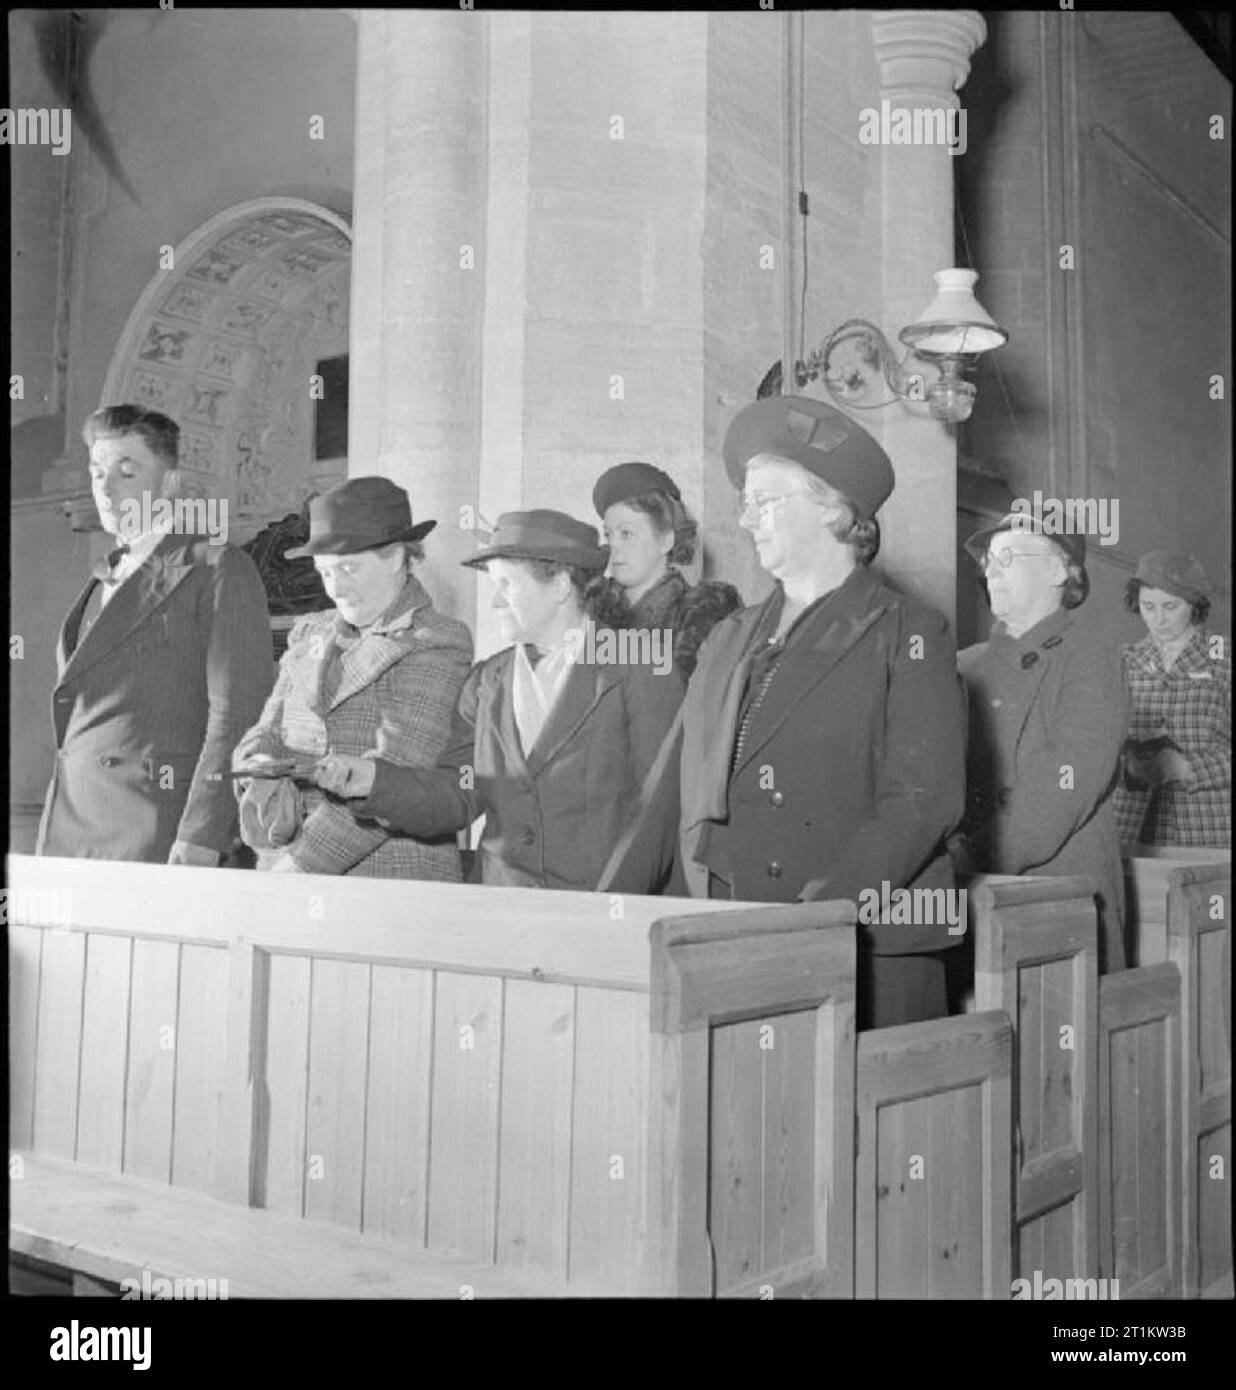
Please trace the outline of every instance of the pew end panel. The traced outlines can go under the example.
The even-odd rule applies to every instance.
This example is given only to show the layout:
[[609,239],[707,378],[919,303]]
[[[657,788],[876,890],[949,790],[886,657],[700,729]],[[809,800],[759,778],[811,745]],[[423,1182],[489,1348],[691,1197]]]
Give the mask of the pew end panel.
[[1100,1215],[1100,1275],[1119,1282],[1119,1298],[1167,1298],[1181,1295],[1181,1160],[1178,1140],[1180,1120],[1180,975],[1170,962],[1116,973],[1101,979],[1099,1000]]
[[867,1298],[1008,1298],[1010,1294],[1011,1190],[1011,1085],[1012,1027],[1005,1012],[996,1010],[861,1033],[858,1043],[856,1111],[858,1130],[855,1216],[856,1296]]
[[658,922],[650,931],[652,972],[649,1155],[649,1223],[653,1288],[686,1296],[848,1297],[853,1292],[853,1141],[856,909],[852,903],[812,903]]
[[1093,1278],[1099,1263],[1099,1160],[1097,1092],[1097,921],[1093,882],[1086,877],[989,880],[975,888],[970,898],[976,935],[976,1007],[1005,1010],[1014,1027],[1014,1269],[1018,1278]]
[[1180,972],[1182,1041],[1180,1079],[1183,1168],[1184,1283],[1186,1296],[1231,1296],[1233,1280],[1231,1217],[1231,862],[1174,868],[1168,879],[1167,934],[1169,956]]

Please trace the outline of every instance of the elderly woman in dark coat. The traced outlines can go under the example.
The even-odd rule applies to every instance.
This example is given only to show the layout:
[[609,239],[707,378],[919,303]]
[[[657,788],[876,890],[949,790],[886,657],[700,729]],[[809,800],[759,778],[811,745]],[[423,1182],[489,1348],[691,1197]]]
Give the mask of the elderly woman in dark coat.
[[512,644],[474,667],[461,694],[449,745],[434,769],[399,767],[384,758],[329,757],[315,774],[324,788],[346,799],[354,816],[425,837],[460,829],[485,816],[475,875],[485,884],[593,890],[612,846],[635,809],[640,787],[682,701],[683,680],[665,651],[655,665],[637,650],[617,648],[614,631],[603,626],[605,593],[602,576],[607,557],[592,528],[558,511],[538,510],[502,515],[491,541],[467,564],[486,568],[494,587],[493,607]]
[[411,569],[411,561],[422,557],[421,541],[436,522],[413,524],[406,492],[384,477],[353,478],[310,503],[310,542],[289,556],[311,555],[336,609],[304,617],[293,627],[274,689],[257,724],[241,739],[232,757],[236,770],[300,763],[301,786],[288,777],[238,780],[242,838],[259,853],[259,868],[277,871],[460,881],[459,854],[452,834],[413,836],[358,819],[344,803],[328,797],[308,781],[314,763],[328,753],[358,754],[375,747],[394,765],[432,765],[445,746],[455,705],[472,659],[472,640],[466,625],[437,613]]
[[1084,535],[1048,536],[1028,514],[1014,513],[970,537],[965,546],[983,569],[995,625],[988,640],[961,651],[958,664],[969,693],[968,807],[962,835],[952,843],[958,871],[1058,876],[1089,874],[1098,889],[1100,970],[1110,972],[1124,968],[1122,871],[1112,795],[1120,746],[1126,725],[1128,704],[1116,654],[1080,631],[1069,614],[1088,594]]
[[609,575],[628,610],[620,621],[633,628],[672,632],[674,659],[686,679],[694,671],[699,646],[717,621],[743,606],[738,591],[728,583],[706,580],[691,586],[677,566],[690,563],[695,556],[697,525],[688,514],[675,481],[660,469],[643,462],[627,462],[608,469],[596,483],[592,496],[610,549]]
[[1231,664],[1226,642],[1205,632],[1210,605],[1210,586],[1204,570],[1194,556],[1159,550],[1143,557],[1127,587],[1126,606],[1143,618],[1148,636],[1122,648],[1125,678],[1131,695],[1132,711],[1115,802],[1121,842],[1190,846],[1227,847],[1231,837]]
[[[762,566],[778,581],[767,599],[720,621],[705,641],[683,705],[680,736],[667,744],[649,781],[639,817],[616,850],[600,886],[638,892],[652,878],[698,897],[774,903],[849,898],[860,905],[858,1004],[859,1027],[878,1027],[946,1014],[946,956],[961,943],[961,924],[944,920],[954,879],[944,843],[964,806],[963,705],[952,638],[941,615],[888,587],[868,565],[880,546],[876,512],[894,487],[889,457],[865,430],[832,406],[809,398],[777,397],[747,406],[732,422],[723,447],[731,482],[743,491],[739,520],[752,536]],[[905,918],[883,907],[905,887],[933,910]]]

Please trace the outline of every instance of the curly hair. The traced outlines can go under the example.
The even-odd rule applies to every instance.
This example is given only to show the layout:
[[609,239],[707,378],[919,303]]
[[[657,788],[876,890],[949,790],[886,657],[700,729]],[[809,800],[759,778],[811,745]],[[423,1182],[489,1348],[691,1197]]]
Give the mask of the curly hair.
[[881,537],[878,519],[860,517],[853,503],[843,494],[813,474],[808,473],[807,490],[821,501],[838,509],[843,514],[829,521],[828,529],[839,542],[849,545],[854,551],[857,563],[861,566],[869,565],[879,552]]
[[100,439],[136,435],[150,451],[170,469],[176,468],[179,460],[180,429],[176,422],[164,414],[133,404],[100,407],[87,417],[82,430],[82,437],[88,448]]
[[[1128,580],[1125,587],[1124,602],[1127,610],[1136,615],[1140,615],[1140,592],[1143,587],[1148,587],[1144,581],[1135,577]],[[1208,596],[1202,595],[1190,603],[1190,620],[1192,625],[1199,626],[1206,622],[1212,602]]]
[[622,627],[627,610],[621,592],[606,579],[604,572],[556,561],[537,559],[519,560],[540,582],[546,583],[561,573],[566,573],[585,613],[600,627]]
[[624,499],[623,504],[648,516],[657,532],[662,535],[673,532],[674,544],[667,557],[668,564],[689,564],[694,558],[697,546],[698,524],[690,515],[682,501],[660,490],[654,490],[637,496]]

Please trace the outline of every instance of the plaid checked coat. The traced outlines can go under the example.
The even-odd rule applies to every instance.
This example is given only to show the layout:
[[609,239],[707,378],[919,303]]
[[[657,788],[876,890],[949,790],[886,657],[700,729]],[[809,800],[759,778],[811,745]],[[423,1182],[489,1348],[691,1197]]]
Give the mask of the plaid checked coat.
[[[1123,770],[1115,798],[1121,842],[1220,847],[1230,845],[1231,827],[1231,663],[1226,640],[1212,638],[1198,627],[1170,670],[1166,670],[1151,636],[1122,648],[1125,677],[1133,705],[1125,752],[1131,743],[1169,736],[1192,766],[1192,775],[1187,783],[1173,783],[1149,790]],[[1222,642],[1222,656],[1211,653],[1211,642]]]
[[[426,590],[411,576],[386,622],[358,634],[335,610],[306,616],[292,628],[274,689],[257,724],[240,741],[232,759],[235,768],[255,755],[318,757],[329,752],[358,755],[376,747],[387,760],[402,766],[431,766],[445,747],[459,694],[471,665],[473,646],[468,627],[435,611]],[[422,840],[356,818],[345,803],[311,787],[298,786],[302,828],[286,850],[303,872],[460,881],[460,861],[453,833]],[[248,841],[259,852],[272,847]]]

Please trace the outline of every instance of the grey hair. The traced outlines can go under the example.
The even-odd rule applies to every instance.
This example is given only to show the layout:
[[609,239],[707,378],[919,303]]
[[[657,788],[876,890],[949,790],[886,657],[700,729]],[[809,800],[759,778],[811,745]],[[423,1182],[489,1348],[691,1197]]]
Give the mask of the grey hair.
[[879,524],[875,518],[861,518],[853,503],[843,494],[808,470],[803,469],[806,479],[805,491],[823,504],[837,511],[839,515],[830,519],[827,524],[830,532],[839,542],[853,548],[858,565],[868,565],[878,553],[881,540]]

